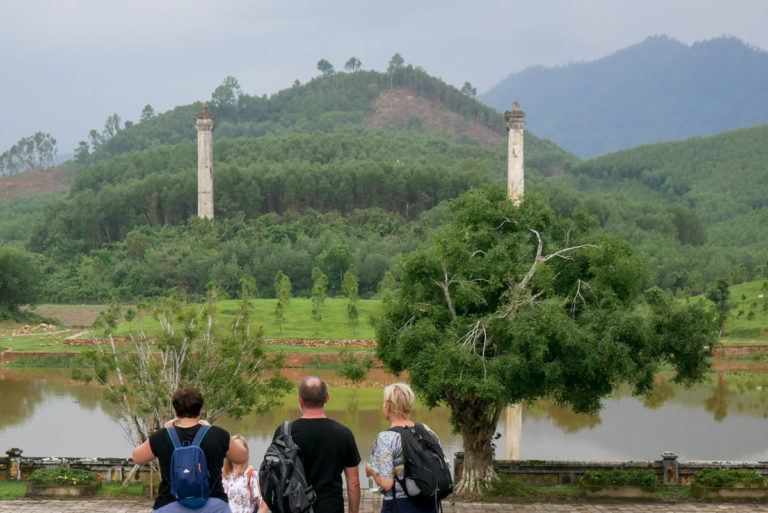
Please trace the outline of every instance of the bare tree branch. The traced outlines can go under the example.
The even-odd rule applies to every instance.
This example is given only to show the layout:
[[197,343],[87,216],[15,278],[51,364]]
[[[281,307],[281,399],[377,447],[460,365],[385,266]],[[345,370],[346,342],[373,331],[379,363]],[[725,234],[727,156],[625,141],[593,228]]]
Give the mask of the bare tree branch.
[[449,310],[454,317],[457,315],[449,291],[449,286],[455,281],[448,279],[447,271],[444,266],[443,270],[444,272],[444,281],[440,282],[436,280],[432,281],[442,290]]

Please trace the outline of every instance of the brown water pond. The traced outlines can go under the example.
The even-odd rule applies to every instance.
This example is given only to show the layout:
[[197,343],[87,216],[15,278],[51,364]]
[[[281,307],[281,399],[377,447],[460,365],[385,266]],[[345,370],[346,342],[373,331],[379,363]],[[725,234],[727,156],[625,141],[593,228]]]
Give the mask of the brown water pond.
[[[768,376],[763,373],[730,373],[711,376],[708,381],[689,389],[678,387],[661,378],[649,397],[636,398],[623,391],[606,400],[599,416],[577,415],[567,409],[543,402],[523,406],[520,454],[523,459],[589,460],[636,459],[657,459],[663,451],[675,451],[683,460],[768,460]],[[69,379],[69,371],[0,369],[0,455],[12,447],[21,447],[25,456],[128,457],[132,448],[114,418],[115,406],[103,402],[97,386],[76,384]],[[330,372],[316,371],[331,382],[331,399],[327,412],[329,416],[349,426],[355,434],[362,457],[370,453],[370,443],[377,432],[388,427],[380,412],[382,385],[395,381],[392,376],[371,374],[373,385],[358,389],[346,387]],[[240,420],[225,418],[218,423],[233,433],[241,433],[249,442],[253,464],[258,462],[275,428],[282,421],[300,416],[292,394],[280,408],[268,415],[252,415]],[[440,435],[448,454],[461,450],[461,437],[452,433],[447,408],[431,410],[418,406],[415,419],[427,423]],[[497,457],[504,458],[507,438],[503,418],[498,427]],[[295,371],[289,377],[297,380],[308,371]]]

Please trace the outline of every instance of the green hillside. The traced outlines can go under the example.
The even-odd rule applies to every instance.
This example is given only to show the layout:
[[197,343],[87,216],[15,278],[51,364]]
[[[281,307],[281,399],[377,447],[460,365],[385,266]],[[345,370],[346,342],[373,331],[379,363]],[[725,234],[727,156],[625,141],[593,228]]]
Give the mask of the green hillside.
[[[295,84],[269,97],[252,96],[240,90],[235,78],[229,76],[213,94],[208,105],[216,120],[216,138],[257,137],[269,134],[329,132],[341,130],[357,129],[368,125],[366,118],[373,110],[374,100],[384,92],[394,89],[406,89],[462,117],[476,121],[503,136],[505,132],[504,122],[500,114],[437,78],[429,76],[423,69],[409,65],[396,69],[392,74],[373,71],[359,71],[317,77],[305,84]],[[196,113],[200,111],[201,103],[180,106],[166,113],[150,117],[123,129],[107,129],[86,140],[78,156],[82,164],[110,158],[123,153],[192,140],[196,137],[193,121]],[[410,124],[417,127],[421,125],[419,119],[413,119]]]
[[683,141],[641,146],[581,162],[574,166],[568,176],[554,177],[547,182],[559,212],[564,215],[582,208],[596,216],[603,231],[620,234],[645,253],[656,284],[671,289],[699,291],[716,278],[726,278],[732,283],[739,283],[757,276],[768,264],[768,222],[768,188],[765,177],[768,166],[768,125],[728,132],[704,138],[694,138]]
[[768,183],[765,179],[768,168],[768,124],[757,127],[732,131],[708,137],[637,147],[582,162],[573,168],[573,174],[577,179],[571,183],[580,189],[618,192],[629,198],[641,198],[645,201],[675,203],[691,209],[706,226],[709,243],[716,246],[756,246],[764,248],[768,233]]
[[768,325],[768,270],[762,274],[765,279],[760,279],[731,287],[729,300],[731,308],[725,327],[725,334],[730,338],[745,338],[754,339],[768,336],[766,329]]
[[[390,76],[373,72],[342,73],[289,88],[271,98],[253,98],[233,92],[231,103],[222,102],[219,88],[214,149],[216,219],[207,222],[196,218],[196,147],[189,130],[199,105],[180,107],[117,132],[90,155],[80,154],[79,172],[67,196],[0,201],[0,210],[14,214],[0,218],[1,241],[32,251],[41,269],[40,298],[49,302],[102,302],[114,297],[124,301],[166,295],[176,290],[201,297],[214,284],[233,298],[239,294],[241,277],[253,277],[260,298],[274,297],[274,277],[279,270],[290,278],[295,296],[310,296],[315,267],[329,276],[329,294],[339,294],[344,273],[355,273],[362,297],[374,297],[388,271],[397,277],[399,256],[421,245],[430,231],[448,221],[446,203],[473,187],[504,183],[507,156],[503,135],[480,142],[467,134],[497,129],[501,117],[422,71],[408,67],[392,76],[393,90],[388,90]],[[685,294],[699,293],[719,277],[739,284],[764,271],[768,258],[764,175],[768,126],[677,142],[643,146],[582,162],[548,141],[526,133],[526,192],[541,198],[563,221],[591,229],[596,237],[612,233],[630,242],[649,271],[647,283]],[[387,108],[405,108],[398,101],[418,102],[420,119],[370,123],[372,115],[381,115],[383,97]],[[456,125],[434,123],[448,116],[465,121]],[[431,100],[397,86],[426,91]],[[250,102],[262,109],[257,115],[245,108]]]

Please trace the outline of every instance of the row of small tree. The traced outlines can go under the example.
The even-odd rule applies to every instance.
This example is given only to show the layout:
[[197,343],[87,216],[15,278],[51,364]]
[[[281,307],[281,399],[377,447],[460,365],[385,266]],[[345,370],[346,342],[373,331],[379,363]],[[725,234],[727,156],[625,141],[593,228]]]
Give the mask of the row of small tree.
[[[389,75],[390,79],[390,89],[394,88],[394,73],[404,68],[404,59],[399,53],[395,53],[390,60],[386,71]],[[323,58],[317,62],[317,68],[324,77],[335,75],[335,68],[328,60]],[[356,72],[361,68],[362,63],[357,57],[352,57],[343,65],[346,72]],[[461,93],[471,97],[476,96],[477,92],[470,82],[466,81],[461,89]]]
[[[116,113],[111,114],[113,115],[108,116],[102,130],[90,129],[88,136],[88,140],[80,140],[75,150],[75,160],[82,164],[86,163],[89,155],[115,136],[123,129],[130,129],[134,124],[131,120],[126,120],[121,128],[121,117]],[[154,117],[155,113],[153,107],[148,103],[143,109],[140,115],[140,122],[146,121]]]
[[37,132],[34,135],[22,138],[16,144],[0,155],[0,176],[15,174],[30,170],[38,170],[53,167],[57,152],[56,141],[49,133]]
[[[325,303],[329,283],[327,275],[315,266],[312,271],[312,316],[315,323],[315,333],[319,335],[319,330],[322,319],[322,309]],[[349,324],[353,329],[353,336],[356,336],[356,329],[358,325],[359,313],[357,305],[359,300],[359,279],[354,270],[348,270],[344,274],[341,290],[348,300],[347,313]],[[279,332],[282,337],[282,328],[287,308],[290,302],[292,285],[289,277],[281,270],[275,275],[274,286],[276,298],[275,316],[279,325]],[[394,279],[388,271],[380,284],[380,290],[385,294],[390,294],[394,286]]]

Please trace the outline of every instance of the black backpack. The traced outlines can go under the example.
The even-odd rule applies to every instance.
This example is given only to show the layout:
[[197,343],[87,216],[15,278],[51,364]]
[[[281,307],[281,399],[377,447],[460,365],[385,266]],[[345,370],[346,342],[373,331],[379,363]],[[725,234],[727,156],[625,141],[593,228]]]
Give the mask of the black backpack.
[[300,449],[291,437],[291,423],[286,421],[282,424],[280,429],[267,449],[259,470],[259,479],[262,496],[272,513],[313,513],[312,506],[316,498],[316,493],[307,482]]
[[417,423],[412,427],[397,427],[389,429],[401,435],[404,464],[404,480],[396,479],[403,490],[413,503],[424,508],[433,507],[437,510],[441,510],[440,501],[453,492],[453,483],[450,469],[440,445],[435,437],[421,424]]

